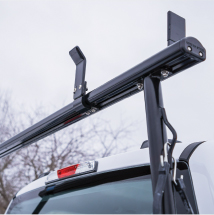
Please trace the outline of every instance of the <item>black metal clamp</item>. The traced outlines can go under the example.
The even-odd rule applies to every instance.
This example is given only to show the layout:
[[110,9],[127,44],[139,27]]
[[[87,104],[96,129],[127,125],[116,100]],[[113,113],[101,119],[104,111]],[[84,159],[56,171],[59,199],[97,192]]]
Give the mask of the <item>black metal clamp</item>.
[[74,100],[85,95],[87,90],[87,83],[85,80],[86,63],[86,59],[83,53],[79,47],[77,46],[76,45],[69,53],[69,54],[74,62],[76,66],[76,72],[74,88],[74,97],[73,95]]

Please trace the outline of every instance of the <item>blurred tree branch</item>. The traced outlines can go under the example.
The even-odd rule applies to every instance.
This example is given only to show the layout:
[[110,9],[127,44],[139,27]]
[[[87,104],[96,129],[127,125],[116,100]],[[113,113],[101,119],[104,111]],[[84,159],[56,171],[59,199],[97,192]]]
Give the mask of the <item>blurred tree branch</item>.
[[[0,163],[0,213],[4,213],[10,201],[18,190],[25,185],[38,178],[42,173],[47,172],[73,164],[89,160],[93,160],[100,157],[104,157],[121,152],[126,151],[129,147],[126,140],[130,137],[133,129],[133,125],[128,125],[122,122],[118,127],[113,129],[110,122],[93,116],[94,117],[84,120],[84,124],[79,122],[69,127],[27,147],[20,150],[2,159]],[[23,109],[21,114],[16,118],[18,111],[12,110],[10,100],[8,94],[1,94],[0,99],[0,142],[3,142],[28,127],[34,124],[39,120],[48,115],[42,107],[35,109],[32,114],[26,113]]]

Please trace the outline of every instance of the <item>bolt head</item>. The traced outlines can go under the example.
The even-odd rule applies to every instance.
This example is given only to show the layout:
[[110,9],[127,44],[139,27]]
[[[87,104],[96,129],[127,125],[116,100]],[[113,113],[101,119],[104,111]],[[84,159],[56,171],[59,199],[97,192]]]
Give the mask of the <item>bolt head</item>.
[[143,88],[143,83],[137,83],[137,86],[138,90],[142,90]]
[[170,72],[166,70],[162,70],[161,73],[161,74],[164,78],[168,77],[169,73]]
[[192,47],[188,46],[187,49],[190,51],[192,51]]
[[79,85],[79,89],[83,88],[82,87],[82,85]]
[[200,50],[199,54],[202,58],[203,54]]
[[76,88],[74,88],[74,94],[76,92]]
[[92,113],[96,112],[96,110],[97,109],[93,108],[91,110]]

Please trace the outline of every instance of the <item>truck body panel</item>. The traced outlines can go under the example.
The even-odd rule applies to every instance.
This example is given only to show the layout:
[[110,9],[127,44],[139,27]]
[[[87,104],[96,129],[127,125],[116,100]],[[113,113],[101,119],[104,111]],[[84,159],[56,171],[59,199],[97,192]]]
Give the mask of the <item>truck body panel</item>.
[[[96,159],[97,162],[98,160],[98,167],[96,172],[99,173],[111,171],[119,169],[127,168],[142,165],[149,165],[150,162],[149,157],[149,150],[150,149],[146,148],[145,149],[141,149],[124,153],[119,154],[107,157]],[[46,183],[48,175],[38,179],[32,182],[20,190],[16,195],[17,196],[37,188],[41,187],[46,186],[45,181]],[[178,143],[173,153],[175,159],[179,159],[179,157],[182,152],[188,145],[189,144],[182,143]],[[82,176],[78,176],[74,178],[77,178]]]

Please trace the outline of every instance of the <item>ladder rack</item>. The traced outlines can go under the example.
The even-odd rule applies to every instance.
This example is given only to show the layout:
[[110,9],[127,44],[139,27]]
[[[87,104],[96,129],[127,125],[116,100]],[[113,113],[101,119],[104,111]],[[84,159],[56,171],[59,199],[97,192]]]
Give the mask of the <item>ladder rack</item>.
[[[159,77],[161,81],[165,80],[184,70],[193,66],[205,60],[206,58],[206,51],[199,41],[192,37],[186,37],[174,43],[151,57],[125,72],[97,88],[83,96],[78,98],[68,105],[15,136],[5,142],[0,144],[0,157],[3,157],[19,149],[35,142],[59,130],[60,130],[101,110],[141,91],[145,77],[150,76],[154,76]],[[202,53],[202,56],[198,53]]]

